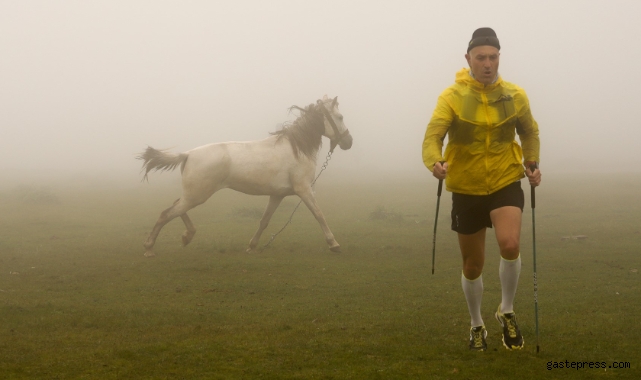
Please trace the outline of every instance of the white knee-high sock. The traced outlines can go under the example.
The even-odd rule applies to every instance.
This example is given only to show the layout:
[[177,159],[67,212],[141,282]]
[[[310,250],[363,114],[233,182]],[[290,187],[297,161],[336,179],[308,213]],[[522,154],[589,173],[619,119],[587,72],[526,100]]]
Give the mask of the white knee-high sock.
[[499,274],[502,290],[501,313],[512,313],[514,310],[514,301],[521,269],[521,260],[520,255],[515,260],[507,260],[501,257],[499,269]]
[[481,314],[481,305],[483,290],[483,286],[482,275],[473,280],[467,279],[463,273],[461,279],[462,286],[465,296],[471,318],[471,327],[483,326],[484,324]]

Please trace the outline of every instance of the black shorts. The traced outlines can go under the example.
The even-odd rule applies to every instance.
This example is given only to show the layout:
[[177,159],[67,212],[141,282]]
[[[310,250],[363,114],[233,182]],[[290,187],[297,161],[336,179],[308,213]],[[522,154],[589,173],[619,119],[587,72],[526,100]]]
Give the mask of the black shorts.
[[452,193],[452,230],[462,234],[472,234],[477,232],[486,227],[492,228],[492,224],[490,216],[490,212],[495,209],[506,206],[512,206],[520,208],[523,212],[524,204],[524,194],[521,186],[521,182],[517,181],[489,195],[469,195],[456,193]]

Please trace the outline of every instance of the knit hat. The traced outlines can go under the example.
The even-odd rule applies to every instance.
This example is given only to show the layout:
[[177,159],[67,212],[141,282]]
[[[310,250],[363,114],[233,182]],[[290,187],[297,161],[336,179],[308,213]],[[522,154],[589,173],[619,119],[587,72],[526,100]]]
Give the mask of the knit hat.
[[467,52],[476,47],[479,46],[487,45],[495,47],[500,50],[500,46],[499,41],[496,34],[494,30],[488,27],[478,28],[474,33],[468,45]]

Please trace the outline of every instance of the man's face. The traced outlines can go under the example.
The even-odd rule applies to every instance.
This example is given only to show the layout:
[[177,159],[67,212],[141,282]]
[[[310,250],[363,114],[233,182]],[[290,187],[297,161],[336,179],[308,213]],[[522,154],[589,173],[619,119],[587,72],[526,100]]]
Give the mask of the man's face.
[[487,45],[482,45],[471,49],[469,53],[465,55],[465,57],[472,71],[476,80],[486,85],[488,85],[492,83],[496,77],[498,71],[500,54],[498,49],[495,47]]

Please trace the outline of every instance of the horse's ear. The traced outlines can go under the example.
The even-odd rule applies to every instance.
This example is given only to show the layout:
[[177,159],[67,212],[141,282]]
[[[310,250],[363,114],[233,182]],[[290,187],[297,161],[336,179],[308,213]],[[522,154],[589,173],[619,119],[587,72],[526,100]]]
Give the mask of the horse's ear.
[[332,104],[332,108],[336,107],[338,104],[337,100],[337,96],[333,99]]
[[323,97],[323,101],[326,101],[330,99],[328,97],[326,93]]

